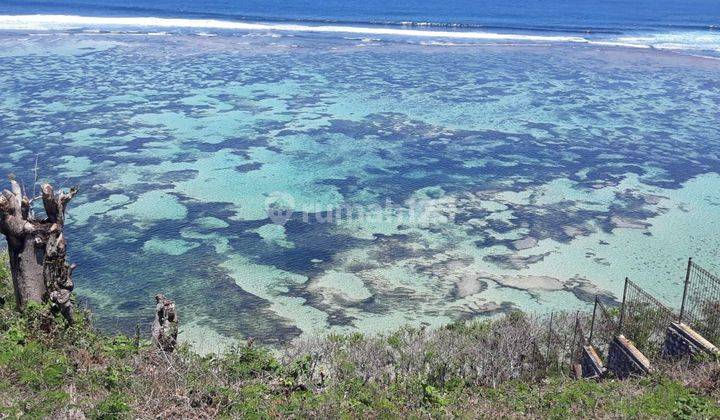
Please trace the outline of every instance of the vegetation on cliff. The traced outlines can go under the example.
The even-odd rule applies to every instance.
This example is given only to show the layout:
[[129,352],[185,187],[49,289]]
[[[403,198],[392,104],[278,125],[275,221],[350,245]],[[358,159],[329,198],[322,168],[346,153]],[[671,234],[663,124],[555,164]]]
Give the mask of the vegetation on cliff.
[[[16,304],[6,264],[0,264],[0,382],[0,416],[71,418],[227,417],[353,417],[357,416],[392,417],[500,416],[549,418],[582,417],[653,417],[720,418],[720,366],[714,362],[689,362],[661,367],[651,376],[623,381],[607,380],[601,382],[569,379],[566,366],[547,363],[547,353],[529,350],[545,325],[530,316],[515,313],[496,320],[453,324],[436,330],[404,328],[383,336],[335,335],[304,340],[282,350],[270,350],[247,342],[222,355],[199,356],[186,346],[173,353],[163,353],[141,336],[108,336],[93,329],[88,311],[78,310],[71,326],[58,314],[53,314],[49,305],[31,303],[23,313],[15,311]],[[571,331],[571,316],[558,322],[558,332]]]

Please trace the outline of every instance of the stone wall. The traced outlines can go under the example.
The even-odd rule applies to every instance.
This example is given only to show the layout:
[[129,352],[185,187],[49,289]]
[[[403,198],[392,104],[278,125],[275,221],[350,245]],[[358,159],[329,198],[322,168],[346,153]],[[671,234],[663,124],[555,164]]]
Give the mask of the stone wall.
[[664,344],[663,353],[666,357],[675,358],[686,356],[692,356],[704,353],[713,356],[720,354],[719,349],[687,325],[682,323],[674,322],[667,328],[666,338]]
[[581,373],[583,378],[601,378],[605,372],[605,368],[601,359],[593,346],[589,345],[587,346],[583,346],[580,357]]
[[651,369],[649,360],[638,350],[632,342],[621,334],[613,339],[609,346],[608,359],[608,369],[612,371],[618,378],[625,378],[634,375],[643,375],[649,373]]

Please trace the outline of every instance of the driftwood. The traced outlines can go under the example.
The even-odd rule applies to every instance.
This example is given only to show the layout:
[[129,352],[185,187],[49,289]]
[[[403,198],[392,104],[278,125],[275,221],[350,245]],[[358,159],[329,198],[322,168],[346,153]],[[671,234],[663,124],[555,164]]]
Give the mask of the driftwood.
[[[69,322],[73,321],[71,294],[73,289],[72,272],[75,266],[66,263],[66,251],[67,245],[64,235],[64,222],[67,205],[78,192],[77,186],[66,192],[55,193],[51,184],[42,184],[41,189],[42,195],[30,198],[25,195],[17,181],[11,177],[10,181],[11,189],[2,191],[0,198],[0,233],[6,236],[15,296],[19,310],[23,310],[29,302],[44,302],[51,301]],[[42,199],[44,209],[46,214],[46,218],[36,218],[32,208],[32,202],[37,199]]]
[[154,344],[163,351],[168,352],[173,352],[177,344],[178,326],[179,321],[174,302],[161,294],[155,295],[156,303],[155,317],[152,328],[152,335]]

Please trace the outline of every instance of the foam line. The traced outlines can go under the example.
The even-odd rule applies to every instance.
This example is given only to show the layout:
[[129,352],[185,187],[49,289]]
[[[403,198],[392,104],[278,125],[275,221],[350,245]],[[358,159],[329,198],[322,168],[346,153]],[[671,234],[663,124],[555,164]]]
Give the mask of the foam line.
[[629,43],[614,41],[588,41],[588,43],[592,45],[606,46],[615,47],[634,48],[649,49],[653,47],[651,45],[641,44],[637,44]]
[[54,30],[71,29],[87,27],[132,27],[171,28],[216,29],[229,30],[306,32],[345,33],[368,35],[375,35],[486,40],[501,40],[559,42],[588,42],[583,37],[510,34],[470,31],[451,31],[349,26],[281,24],[238,22],[209,19],[188,19],[141,17],[92,17],[69,15],[0,15],[0,30]]

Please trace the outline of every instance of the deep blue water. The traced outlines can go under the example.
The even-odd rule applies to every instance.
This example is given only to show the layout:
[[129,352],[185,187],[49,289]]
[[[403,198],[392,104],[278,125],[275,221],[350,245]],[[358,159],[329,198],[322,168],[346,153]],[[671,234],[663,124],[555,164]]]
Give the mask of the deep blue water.
[[194,1],[190,0],[85,0],[63,1],[27,1],[7,0],[0,3],[0,14],[69,14],[105,16],[213,17],[230,19],[334,21],[348,23],[393,23],[406,22],[448,24],[540,30],[597,30],[624,31],[636,29],[652,29],[661,30],[670,28],[703,29],[720,25],[720,3],[716,0],[507,0],[396,0],[392,1],[380,0],[353,1],[341,0],[245,0],[241,1],[219,0]]

